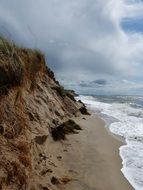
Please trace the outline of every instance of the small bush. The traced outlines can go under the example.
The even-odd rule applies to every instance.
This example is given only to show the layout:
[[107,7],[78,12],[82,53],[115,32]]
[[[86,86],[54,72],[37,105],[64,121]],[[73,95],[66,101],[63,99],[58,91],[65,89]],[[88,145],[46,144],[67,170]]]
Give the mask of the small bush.
[[84,106],[83,106],[78,110],[82,113],[80,114],[87,115],[91,115],[88,111],[86,107]]
[[69,98],[75,102],[76,102],[75,97],[75,92],[71,90],[66,90],[66,94]]
[[63,87],[64,86],[58,85],[60,86],[56,86],[51,89],[57,90],[56,91],[63,99],[67,96],[72,100],[76,102],[75,97],[74,99],[75,94],[73,90],[68,90]]
[[56,126],[56,127],[51,129],[51,134],[53,138],[55,141],[64,140],[66,139],[66,134],[77,133],[76,129],[77,130],[82,130],[81,127],[72,120],[68,120],[68,121],[63,123],[60,125]]
[[66,95],[65,90],[63,86],[56,86],[51,88],[56,91],[58,95],[64,99]]
[[57,141],[61,140],[65,140],[65,134],[66,136],[64,129],[62,125],[60,125],[56,127],[51,129],[51,134],[54,140]]
[[63,129],[64,127],[65,134],[76,133],[78,132],[74,130],[81,130],[81,127],[76,123],[72,120],[71,119],[67,121],[68,122],[63,123]]
[[83,105],[81,106],[86,106],[84,104],[81,100],[78,100],[79,103]]

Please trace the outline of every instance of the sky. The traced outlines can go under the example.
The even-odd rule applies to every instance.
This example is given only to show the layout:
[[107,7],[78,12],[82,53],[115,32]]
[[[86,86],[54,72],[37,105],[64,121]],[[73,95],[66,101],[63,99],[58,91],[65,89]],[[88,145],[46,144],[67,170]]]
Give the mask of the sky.
[[77,93],[92,94],[114,94],[137,95],[143,95],[143,0],[58,0],[11,0],[0,0],[0,33],[22,46],[39,49],[44,51],[48,66],[52,68],[61,84],[68,88],[75,89]]

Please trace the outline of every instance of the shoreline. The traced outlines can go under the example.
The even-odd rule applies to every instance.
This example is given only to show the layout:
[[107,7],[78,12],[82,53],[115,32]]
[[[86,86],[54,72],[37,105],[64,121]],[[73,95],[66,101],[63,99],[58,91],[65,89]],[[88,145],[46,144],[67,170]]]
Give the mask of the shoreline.
[[62,166],[66,170],[68,175],[72,180],[67,184],[64,187],[65,190],[106,190],[110,189],[111,190],[133,190],[133,188],[124,176],[121,171],[122,167],[122,161],[119,152],[119,148],[124,145],[122,141],[115,137],[111,133],[105,126],[106,124],[104,120],[98,116],[94,115],[90,116],[74,119],[83,129],[79,134],[73,135],[68,135],[68,144],[71,145],[67,148],[67,152],[64,152],[62,156],[63,158],[61,162]]
[[110,122],[106,121],[107,120],[103,117],[95,114],[93,114],[94,116],[99,118],[105,122],[104,128],[106,129],[109,134],[110,135],[114,138],[122,143],[122,146],[127,144],[126,141],[127,140],[123,137],[117,134],[115,134],[111,132],[109,127],[110,125],[111,124],[117,121]]

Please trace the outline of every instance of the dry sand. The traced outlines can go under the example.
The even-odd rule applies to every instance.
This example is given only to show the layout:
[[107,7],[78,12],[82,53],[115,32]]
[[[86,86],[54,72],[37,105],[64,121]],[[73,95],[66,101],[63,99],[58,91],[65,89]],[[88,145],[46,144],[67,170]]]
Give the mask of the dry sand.
[[122,167],[121,160],[119,156],[119,148],[123,143],[115,138],[106,130],[104,126],[105,124],[103,120],[94,116],[86,117],[86,120],[82,119],[76,119],[76,121],[84,128],[79,134],[73,135],[68,136],[68,141],[66,141],[67,147],[67,151],[61,153],[62,157],[61,166],[64,167],[64,171],[69,171],[64,174],[72,178],[72,181],[65,185],[64,189],[67,190],[132,190],[132,187],[124,177],[121,171],[120,171]]

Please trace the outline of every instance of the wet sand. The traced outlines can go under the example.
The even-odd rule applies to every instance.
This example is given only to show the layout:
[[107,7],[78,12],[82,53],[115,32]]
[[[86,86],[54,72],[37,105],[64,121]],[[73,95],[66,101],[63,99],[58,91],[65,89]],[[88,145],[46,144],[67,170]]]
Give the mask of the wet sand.
[[121,159],[119,155],[119,148],[123,143],[111,135],[110,132],[105,129],[105,122],[99,118],[94,116],[86,117],[86,120],[79,118],[75,120],[84,128],[79,134],[73,135],[68,135],[68,142],[70,145],[68,148],[67,152],[64,153],[62,162],[63,167],[68,170],[70,174],[71,182],[65,185],[64,189],[67,190],[132,190],[133,188],[126,179],[123,175],[121,171],[122,166]]

